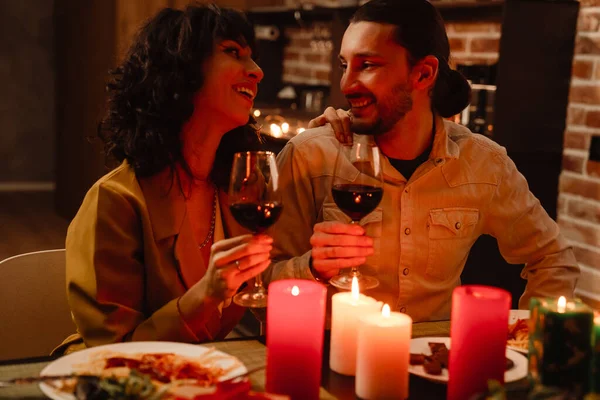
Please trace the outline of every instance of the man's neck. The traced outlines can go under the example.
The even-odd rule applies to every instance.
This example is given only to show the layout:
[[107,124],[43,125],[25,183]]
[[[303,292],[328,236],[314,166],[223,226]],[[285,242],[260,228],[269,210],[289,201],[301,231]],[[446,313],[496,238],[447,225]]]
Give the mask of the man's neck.
[[433,116],[430,109],[426,108],[420,112],[414,109],[408,113],[389,131],[384,134],[376,136],[375,139],[382,153],[390,158],[405,160],[411,160],[416,158],[426,150],[433,140]]

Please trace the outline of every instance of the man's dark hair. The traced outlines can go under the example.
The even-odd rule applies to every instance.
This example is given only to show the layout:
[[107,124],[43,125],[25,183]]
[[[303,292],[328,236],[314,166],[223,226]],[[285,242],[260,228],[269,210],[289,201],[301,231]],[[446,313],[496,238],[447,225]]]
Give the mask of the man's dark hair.
[[[98,127],[98,133],[105,145],[105,152],[120,162],[127,159],[138,177],[152,176],[169,166],[174,174],[176,163],[180,163],[190,177],[193,175],[182,154],[181,130],[183,125],[191,116],[194,110],[193,99],[195,94],[203,85],[202,64],[213,54],[215,41],[229,39],[250,47],[256,57],[256,45],[253,27],[241,12],[213,5],[193,4],[182,10],[167,8],[162,10],[141,28],[120,65],[110,72],[111,78],[107,85],[108,97],[107,112]],[[224,136],[218,149],[211,177],[222,188],[227,185],[233,152],[241,148],[254,145],[258,140],[253,124],[254,120],[249,116],[248,124],[232,130]]]
[[442,117],[449,117],[460,113],[470,102],[470,85],[460,73],[450,68],[448,63],[450,53],[450,49],[443,19],[435,7],[426,0],[371,0],[359,8],[355,13],[350,22],[354,23],[362,21],[390,24],[396,26],[395,39],[398,44],[407,49],[409,56],[409,63],[413,65],[426,56],[433,55],[439,60],[439,66],[438,77],[432,93],[432,106]]

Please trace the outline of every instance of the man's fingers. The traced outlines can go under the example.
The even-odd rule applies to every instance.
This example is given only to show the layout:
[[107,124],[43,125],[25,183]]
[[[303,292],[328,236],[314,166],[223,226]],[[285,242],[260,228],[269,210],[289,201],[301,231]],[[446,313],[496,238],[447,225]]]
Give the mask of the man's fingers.
[[313,267],[321,276],[330,278],[338,273],[340,269],[355,267],[362,265],[366,262],[366,257],[354,257],[352,258],[322,259],[313,259]]
[[371,237],[363,235],[359,236],[339,234],[331,234],[316,232],[310,237],[310,243],[313,248],[320,247],[361,247],[372,248],[374,243],[373,239]]
[[350,224],[337,221],[325,221],[319,223],[314,226],[314,232],[320,232],[332,234],[362,235],[366,234],[364,228],[357,224]]
[[320,259],[345,258],[366,257],[372,255],[374,251],[373,247],[314,247],[312,250],[312,254],[313,260]]

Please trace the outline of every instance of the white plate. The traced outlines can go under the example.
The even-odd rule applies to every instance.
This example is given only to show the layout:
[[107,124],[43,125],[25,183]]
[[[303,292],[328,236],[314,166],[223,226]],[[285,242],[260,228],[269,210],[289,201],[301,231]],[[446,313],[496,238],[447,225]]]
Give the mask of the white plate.
[[[49,364],[41,371],[40,375],[59,375],[70,374],[74,372],[73,366],[87,362],[90,356],[98,352],[111,351],[123,353],[172,353],[188,357],[199,357],[212,350],[211,355],[216,355],[214,365],[226,369],[238,365],[220,379],[224,380],[247,372],[246,367],[235,357],[230,355],[210,348],[205,346],[182,343],[170,342],[124,342],[95,347],[72,353],[56,360]],[[40,383],[40,388],[45,395],[55,400],[73,400],[76,398],[71,394],[59,391],[44,383]]]
[[[528,361],[526,357],[507,348],[506,353],[506,357],[513,361],[514,367],[505,372],[505,383],[519,380],[527,376],[528,368]],[[444,343],[450,349],[450,337],[424,337],[412,339],[410,345],[410,352],[414,354],[419,354],[432,355],[428,343],[431,342]],[[432,375],[427,373],[422,365],[409,365],[409,372],[429,380],[436,382],[444,383],[448,382],[448,370],[443,367],[441,375]]]
[[[518,319],[530,319],[530,312],[531,311],[527,310],[512,309],[509,313],[509,319],[508,323],[511,324],[515,323]],[[528,354],[528,349],[525,349],[508,345],[507,344],[507,348],[518,352],[524,354]]]
[[513,309],[509,311],[509,319],[508,323],[511,324],[515,323],[518,319],[529,319],[530,317],[530,310],[525,310]]

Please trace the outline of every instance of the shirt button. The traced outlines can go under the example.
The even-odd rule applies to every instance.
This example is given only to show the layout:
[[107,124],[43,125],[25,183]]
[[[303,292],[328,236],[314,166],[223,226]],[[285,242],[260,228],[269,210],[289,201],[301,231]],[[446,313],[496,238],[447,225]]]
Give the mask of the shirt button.
[[403,275],[407,276],[409,274],[409,270],[410,269],[406,268],[403,270]]
[[460,222],[456,222],[455,227],[458,231],[461,227],[461,223]]
[[407,235],[410,235],[411,233],[411,232],[410,228],[406,228],[404,232],[406,236]]
[[406,311],[406,307],[401,307],[399,311],[402,313],[405,313]]

